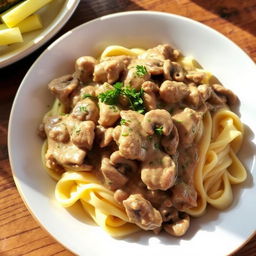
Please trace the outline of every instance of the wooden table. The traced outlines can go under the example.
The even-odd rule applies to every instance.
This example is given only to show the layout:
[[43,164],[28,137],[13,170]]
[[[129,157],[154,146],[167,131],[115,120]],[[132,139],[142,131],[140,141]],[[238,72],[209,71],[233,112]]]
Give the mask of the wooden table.
[[[10,66],[0,70],[0,255],[6,256],[31,255],[41,255],[45,256],[56,255],[73,255],[44,231],[29,213],[20,197],[13,180],[8,158],[7,137],[9,115],[14,97],[20,83],[28,69],[38,56],[51,42],[70,29],[80,24],[100,16],[120,11],[141,10],[152,10],[173,13],[185,16],[201,22],[219,31],[239,45],[256,62],[256,0],[81,0],[81,2],[70,20],[62,30],[52,40],[28,57]],[[238,256],[244,255],[248,256],[252,256],[256,255],[256,235],[247,244],[233,255]]]

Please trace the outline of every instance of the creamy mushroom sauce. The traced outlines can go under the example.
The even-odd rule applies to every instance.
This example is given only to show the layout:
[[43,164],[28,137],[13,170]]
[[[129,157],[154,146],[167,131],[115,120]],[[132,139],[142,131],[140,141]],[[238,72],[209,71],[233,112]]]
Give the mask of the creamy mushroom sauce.
[[136,57],[126,56],[107,57],[99,61],[89,56],[83,56],[76,60],[74,73],[55,79],[49,83],[48,87],[65,107],[65,113],[58,116],[45,116],[40,132],[48,138],[48,149],[46,155],[46,167],[62,173],[65,166],[70,166],[77,171],[90,171],[95,173],[106,187],[113,191],[115,200],[124,206],[130,221],[145,230],[152,230],[156,233],[163,229],[172,235],[179,236],[183,235],[188,229],[190,220],[188,215],[183,211],[197,205],[197,193],[193,184],[193,176],[198,158],[198,143],[202,135],[203,130],[202,119],[207,110],[213,112],[227,104],[231,105],[236,103],[237,97],[229,90],[218,84],[204,83],[206,73],[195,70],[189,70],[181,65],[182,56],[179,51],[166,44],[148,50]]

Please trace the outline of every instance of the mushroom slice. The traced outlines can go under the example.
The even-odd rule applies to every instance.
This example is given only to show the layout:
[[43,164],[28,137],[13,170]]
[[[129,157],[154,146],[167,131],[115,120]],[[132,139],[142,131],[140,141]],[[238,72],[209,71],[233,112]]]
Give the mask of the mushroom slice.
[[88,98],[85,99],[80,101],[75,105],[75,106],[72,111],[71,116],[81,121],[93,121],[95,124],[99,118],[99,111],[97,106],[95,102],[92,100]]
[[173,223],[169,224],[164,224],[164,230],[168,233],[173,236],[179,237],[184,235],[188,229],[190,225],[190,219],[189,215],[185,214],[185,216],[183,218],[179,219]]
[[185,74],[184,71],[182,67],[179,63],[175,62],[170,63],[172,64],[171,74],[173,79],[176,81],[182,82],[182,80],[183,82],[185,78]]
[[156,110],[152,110],[146,113],[142,122],[142,127],[148,135],[153,135],[155,131],[154,129],[157,128],[161,128],[163,135],[168,136],[170,133],[173,127],[173,124],[170,113],[167,111],[163,109],[154,109]]
[[74,76],[70,75],[64,75],[64,76],[57,78],[51,81],[48,85],[49,90],[64,104],[67,105],[69,104],[69,95],[78,87],[79,83],[78,79],[72,77]]
[[90,56],[82,56],[76,60],[75,66],[75,70],[74,77],[78,78],[81,82],[85,83],[89,81],[88,80],[92,79],[92,73],[93,75],[95,65],[97,61],[96,60],[96,59]]
[[175,125],[173,125],[173,128],[169,136],[163,136],[161,139],[161,144],[163,147],[166,153],[170,155],[175,155],[177,150],[177,148],[179,144],[179,136],[178,131]]
[[161,226],[162,222],[162,218],[160,212],[153,207],[149,201],[145,199],[142,195],[138,194],[132,194],[127,199],[122,202],[124,206],[130,222],[134,223],[144,230],[152,230],[157,228]]
[[104,177],[106,184],[110,189],[114,191],[120,188],[126,184],[128,180],[128,178],[123,174],[116,169],[111,163],[110,159],[106,157],[103,157],[102,160],[100,169]]
[[121,155],[119,151],[115,151],[115,152],[111,154],[110,159],[111,164],[113,164],[117,170],[121,173],[125,175],[129,174],[131,172],[136,172],[138,169],[137,164],[133,161],[125,158]]

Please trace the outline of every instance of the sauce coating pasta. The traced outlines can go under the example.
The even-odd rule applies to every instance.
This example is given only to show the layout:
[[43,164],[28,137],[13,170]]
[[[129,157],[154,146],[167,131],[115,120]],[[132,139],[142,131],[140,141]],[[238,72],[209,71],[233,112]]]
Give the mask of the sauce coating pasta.
[[227,208],[233,201],[232,184],[242,183],[246,178],[246,170],[236,155],[242,143],[244,131],[243,126],[238,116],[230,110],[229,106],[237,103],[237,98],[232,91],[215,82],[210,72],[203,69],[190,57],[185,57],[177,50],[165,44],[147,50],[136,48],[130,49],[120,46],[110,46],[105,49],[98,60],[90,56],[83,56],[76,60],[74,73],[53,80],[47,85],[56,98],[53,108],[45,115],[39,129],[42,137],[46,139],[42,149],[43,162],[50,176],[57,180],[55,195],[58,202],[64,207],[68,207],[80,201],[84,209],[98,225],[114,237],[124,236],[140,230],[151,230],[158,234],[162,229],[174,236],[183,236],[190,226],[190,216],[198,217],[204,214],[208,203],[221,210]]

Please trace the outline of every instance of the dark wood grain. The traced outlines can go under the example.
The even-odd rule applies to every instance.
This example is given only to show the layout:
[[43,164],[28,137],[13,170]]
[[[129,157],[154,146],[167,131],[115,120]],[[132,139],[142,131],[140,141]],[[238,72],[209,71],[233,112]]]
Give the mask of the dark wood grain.
[[[255,62],[256,58],[256,0],[138,0],[82,0],[71,19],[59,33],[49,42],[31,55],[20,61],[10,66],[0,70],[0,255],[6,256],[29,255],[41,255],[45,256],[56,255],[60,256],[73,255],[44,231],[29,213],[19,195],[13,181],[8,158],[7,139],[7,134],[9,115],[12,103],[20,83],[25,74],[34,61],[38,56],[51,42],[70,29],[85,22],[100,16],[121,11],[140,10],[151,10],[160,11],[182,15],[199,21],[217,30],[238,44]],[[256,256],[256,235],[247,244],[233,255],[236,256]]]

